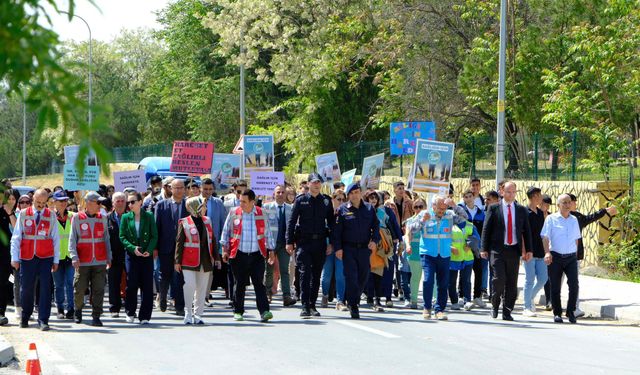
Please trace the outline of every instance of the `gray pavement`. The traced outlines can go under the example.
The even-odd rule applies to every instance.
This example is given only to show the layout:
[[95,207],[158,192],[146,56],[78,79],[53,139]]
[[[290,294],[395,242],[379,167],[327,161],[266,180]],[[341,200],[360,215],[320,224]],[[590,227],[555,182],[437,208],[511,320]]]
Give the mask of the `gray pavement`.
[[550,313],[542,313],[537,318],[523,318],[518,308],[513,322],[490,319],[488,309],[475,309],[469,312],[450,312],[448,321],[424,321],[419,310],[392,308],[383,313],[374,313],[362,308],[362,320],[348,320],[348,314],[331,309],[320,309],[323,317],[301,321],[298,308],[282,308],[280,299],[276,297],[272,306],[274,320],[267,324],[259,323],[254,301],[249,295],[247,321],[234,322],[224,299],[216,299],[214,307],[207,308],[205,314],[206,326],[183,326],[181,319],[170,312],[162,313],[154,309],[151,326],[145,327],[126,323],[123,318],[104,317],[105,327],[95,329],[84,323],[77,325],[67,320],[51,319],[51,331],[42,333],[34,327],[20,330],[12,319],[11,325],[0,330],[15,347],[20,369],[0,368],[0,373],[16,374],[22,373],[29,343],[36,342],[44,374],[202,374],[229,370],[236,374],[267,373],[271,374],[384,373],[436,373],[457,374],[485,371],[495,374],[536,374],[554,372],[585,374],[637,374],[640,367],[640,328],[613,321],[582,319],[577,325],[553,324]]

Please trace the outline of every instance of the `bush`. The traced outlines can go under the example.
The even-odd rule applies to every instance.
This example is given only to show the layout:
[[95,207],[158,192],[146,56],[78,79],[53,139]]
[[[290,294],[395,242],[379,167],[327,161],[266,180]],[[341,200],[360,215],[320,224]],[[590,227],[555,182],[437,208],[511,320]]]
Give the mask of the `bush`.
[[602,246],[599,250],[599,260],[601,265],[609,270],[615,277],[636,282],[640,282],[640,236],[637,235],[640,230],[640,193],[633,199],[626,197],[620,200],[617,205],[619,211],[618,215],[619,219],[618,223],[622,234],[619,242]]

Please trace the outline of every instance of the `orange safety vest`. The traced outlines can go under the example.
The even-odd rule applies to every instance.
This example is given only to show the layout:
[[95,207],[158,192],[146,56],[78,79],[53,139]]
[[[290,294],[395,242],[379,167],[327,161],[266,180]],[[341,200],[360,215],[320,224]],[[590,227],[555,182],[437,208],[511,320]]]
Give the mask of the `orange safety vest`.
[[[235,258],[241,241],[242,225],[242,207],[237,207],[233,216],[233,232],[232,237],[230,240],[230,258]],[[261,254],[266,258],[267,254],[265,228],[266,228],[265,219],[261,208],[256,206],[255,225],[256,223],[257,237],[258,243]]]
[[[96,261],[106,261],[107,257],[106,244],[104,239],[105,227],[105,222],[100,213],[97,213],[95,217],[89,218],[85,211],[82,211],[75,215],[72,220],[78,220],[79,233],[79,237],[77,241],[77,252],[80,263],[90,263],[95,256]],[[91,230],[91,224],[93,224],[93,233]]]
[[[181,265],[188,267],[199,267],[201,263],[200,256],[200,236],[197,228],[191,216],[180,219],[185,235],[184,249],[183,251]],[[214,252],[213,245],[213,230],[210,219],[204,215],[203,220],[207,234],[207,239],[210,257],[213,257]]]
[[51,232],[53,224],[56,219],[54,213],[47,208],[42,211],[39,224],[36,225],[36,218],[33,207],[29,207],[20,213],[20,218],[22,230],[22,238],[20,246],[20,260],[31,260],[36,256],[39,258],[49,258],[54,256],[54,247],[53,238],[51,238]]

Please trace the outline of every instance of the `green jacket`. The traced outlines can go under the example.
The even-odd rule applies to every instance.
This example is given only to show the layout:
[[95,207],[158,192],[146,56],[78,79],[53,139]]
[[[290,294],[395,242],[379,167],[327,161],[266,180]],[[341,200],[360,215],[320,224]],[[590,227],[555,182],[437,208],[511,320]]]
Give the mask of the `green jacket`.
[[127,251],[131,254],[135,254],[135,248],[140,247],[142,252],[146,252],[152,255],[154,249],[156,249],[158,238],[157,228],[155,222],[153,214],[145,211],[141,211],[140,226],[139,234],[136,230],[134,216],[134,212],[128,212],[122,216],[120,226],[120,239],[126,251]]
[[67,210],[67,218],[66,223],[64,229],[60,222],[56,220],[58,225],[58,232],[60,239],[60,260],[63,260],[67,258],[71,258],[69,251],[69,237],[71,230],[71,220],[74,213]]

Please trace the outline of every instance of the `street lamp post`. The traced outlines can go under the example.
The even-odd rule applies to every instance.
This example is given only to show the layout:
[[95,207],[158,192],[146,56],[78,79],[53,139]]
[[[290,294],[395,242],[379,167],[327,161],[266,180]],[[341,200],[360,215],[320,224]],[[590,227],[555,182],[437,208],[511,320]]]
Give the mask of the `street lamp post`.
[[[92,63],[92,36],[91,29],[87,21],[83,18],[77,14],[73,14],[73,17],[79,18],[86,26],[88,30],[89,34],[89,63],[88,86],[88,124],[90,128],[92,124]],[[65,11],[59,11],[61,13],[69,15],[71,14]]]
[[500,21],[499,66],[498,100],[497,103],[497,124],[496,157],[496,188],[500,181],[502,181],[504,177],[504,153],[505,119],[505,86],[506,64],[506,18],[507,0],[501,0]]

